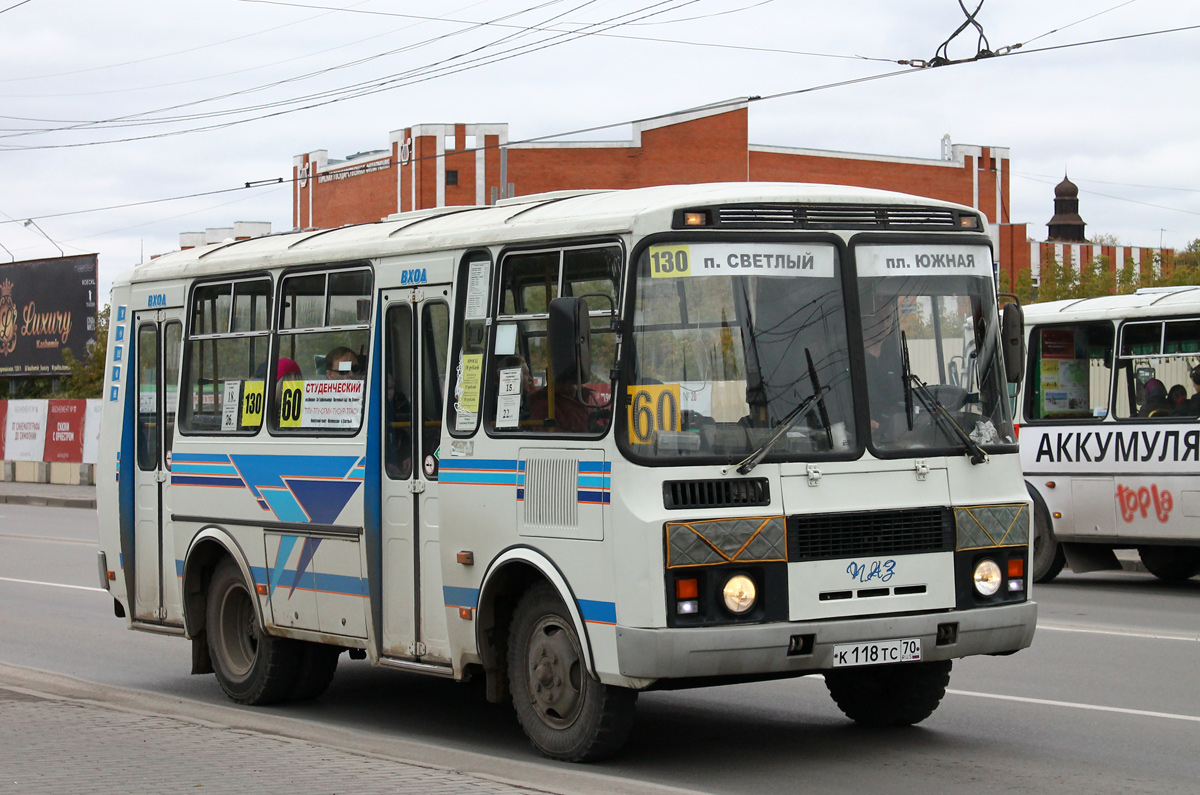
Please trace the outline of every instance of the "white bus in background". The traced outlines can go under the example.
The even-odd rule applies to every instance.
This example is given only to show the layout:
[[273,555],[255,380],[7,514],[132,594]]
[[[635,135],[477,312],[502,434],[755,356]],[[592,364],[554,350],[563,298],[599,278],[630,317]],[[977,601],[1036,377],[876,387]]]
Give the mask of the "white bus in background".
[[1033,304],[1025,308],[1029,356],[1021,405],[1020,447],[1028,488],[1035,503],[1034,580],[1051,581],[1066,564],[1078,572],[1121,568],[1113,550],[1136,549],[1148,571],[1165,581],[1180,581],[1200,573],[1200,398],[1180,403],[1175,396],[1196,394],[1192,371],[1200,362],[1200,288],[1194,287],[1140,289],[1135,294]]
[[100,576],[130,628],[189,638],[195,674],[213,672],[229,697],[247,705],[313,698],[328,686],[342,651],[378,666],[460,680],[483,676],[490,701],[510,700],[534,747],[550,757],[583,761],[614,753],[628,734],[638,692],[822,673],[833,698],[850,718],[870,725],[906,725],[927,718],[944,695],[953,658],[1015,652],[1031,644],[1036,618],[1027,576],[1030,516],[1005,387],[1023,363],[1019,331],[1001,338],[989,238],[982,216],[970,208],[892,193],[827,186],[743,183],[543,195],[398,215],[379,223],[278,235],[172,253],[140,266],[115,284],[101,460],[119,462],[99,486]]

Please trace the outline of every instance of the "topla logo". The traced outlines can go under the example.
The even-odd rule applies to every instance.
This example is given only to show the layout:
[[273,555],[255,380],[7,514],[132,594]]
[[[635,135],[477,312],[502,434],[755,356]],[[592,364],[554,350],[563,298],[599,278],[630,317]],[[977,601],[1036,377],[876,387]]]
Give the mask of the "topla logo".
[[17,335],[18,311],[12,298],[13,284],[7,278],[0,286],[0,355],[6,356],[14,351],[16,347]]

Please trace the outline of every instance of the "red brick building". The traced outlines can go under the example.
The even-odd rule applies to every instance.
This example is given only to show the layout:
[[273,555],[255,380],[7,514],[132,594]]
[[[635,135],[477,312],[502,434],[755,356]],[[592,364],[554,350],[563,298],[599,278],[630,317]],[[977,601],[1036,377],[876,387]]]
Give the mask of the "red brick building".
[[689,111],[634,124],[630,140],[607,142],[509,142],[507,124],[426,124],[391,132],[389,148],[331,161],[324,149],[294,157],[294,225],[298,228],[329,228],[351,223],[376,221],[396,212],[435,207],[494,203],[498,198],[569,189],[618,189],[653,185],[726,181],[788,181],[838,184],[892,190],[961,203],[981,210],[992,225],[1002,268],[1012,271],[1030,267],[1030,248],[1022,225],[1017,235],[1009,226],[1009,152],[1007,148],[953,144],[944,137],[940,159],[900,157],[751,144],[748,139],[748,105],[745,101]]

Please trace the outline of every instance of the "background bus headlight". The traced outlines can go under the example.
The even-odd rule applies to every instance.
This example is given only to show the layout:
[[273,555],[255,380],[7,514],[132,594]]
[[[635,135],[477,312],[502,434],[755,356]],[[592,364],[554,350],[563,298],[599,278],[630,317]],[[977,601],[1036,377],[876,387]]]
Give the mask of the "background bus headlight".
[[748,611],[754,606],[756,599],[756,588],[752,579],[746,575],[738,574],[729,578],[723,589],[723,597],[725,605],[732,613],[742,614]]
[[998,592],[1002,583],[1002,571],[996,562],[990,559],[983,559],[976,564],[973,576],[974,587],[981,596],[988,597],[992,596]]

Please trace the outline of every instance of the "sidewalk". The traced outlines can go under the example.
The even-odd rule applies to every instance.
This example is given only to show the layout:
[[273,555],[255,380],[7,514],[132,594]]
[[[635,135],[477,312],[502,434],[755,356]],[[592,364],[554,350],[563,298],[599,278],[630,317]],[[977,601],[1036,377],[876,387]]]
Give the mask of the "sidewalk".
[[4,503],[92,509],[96,509],[96,486],[86,486],[0,481],[0,503]]
[[426,795],[535,795],[539,793],[580,793],[584,795],[678,795],[681,790],[609,775],[587,766],[509,759],[332,726],[287,715],[276,709],[255,709],[188,700],[155,693],[96,684],[68,677],[0,663],[0,792],[33,795],[94,790],[115,793],[173,793],[191,791],[210,793],[276,792]]

